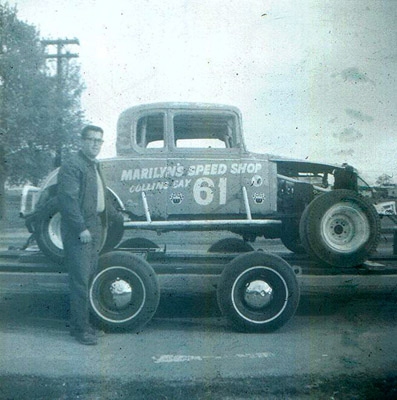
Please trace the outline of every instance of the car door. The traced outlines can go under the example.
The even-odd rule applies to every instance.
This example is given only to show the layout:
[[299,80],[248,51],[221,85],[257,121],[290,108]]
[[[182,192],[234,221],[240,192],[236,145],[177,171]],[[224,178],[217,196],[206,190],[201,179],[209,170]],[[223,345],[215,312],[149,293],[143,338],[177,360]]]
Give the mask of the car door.
[[232,172],[234,164],[239,164],[241,157],[241,152],[235,137],[237,118],[233,115],[222,112],[203,110],[175,110],[170,113],[170,120],[172,140],[169,144],[169,150],[167,163],[170,180],[167,199],[167,210],[168,218],[175,219],[214,219],[235,216],[241,212],[241,196],[240,177]]
[[128,211],[140,218],[145,218],[145,213],[143,196],[145,196],[150,214],[153,220],[166,218],[166,199],[169,181],[166,176],[167,164],[167,143],[165,139],[166,125],[166,113],[161,110],[150,109],[138,112],[131,122],[130,130],[131,134],[131,154],[105,161],[102,168],[107,178],[108,185],[120,198]]

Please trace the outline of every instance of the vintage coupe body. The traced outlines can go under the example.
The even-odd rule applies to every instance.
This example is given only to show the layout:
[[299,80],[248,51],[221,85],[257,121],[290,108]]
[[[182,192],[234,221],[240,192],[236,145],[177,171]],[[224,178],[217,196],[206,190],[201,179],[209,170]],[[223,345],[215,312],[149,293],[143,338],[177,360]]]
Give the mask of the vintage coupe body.
[[[379,219],[374,207],[357,192],[357,173],[352,167],[321,164],[277,158],[270,155],[248,152],[243,141],[241,113],[233,106],[193,103],[156,103],[129,108],[120,115],[117,128],[117,157],[101,161],[101,167],[108,186],[108,193],[124,218],[109,222],[104,246],[109,249],[115,247],[121,239],[123,229],[148,229],[160,232],[179,230],[226,230],[239,234],[247,242],[261,236],[272,238],[280,237],[289,249],[300,254],[306,252],[317,260],[332,266],[352,266],[361,264],[376,247],[379,239]],[[62,258],[62,244],[59,232],[59,215],[56,202],[56,172],[55,170],[38,190],[36,208],[26,218],[31,230],[35,231],[40,248],[48,255],[58,261]],[[236,250],[236,242],[230,242],[222,250]]]

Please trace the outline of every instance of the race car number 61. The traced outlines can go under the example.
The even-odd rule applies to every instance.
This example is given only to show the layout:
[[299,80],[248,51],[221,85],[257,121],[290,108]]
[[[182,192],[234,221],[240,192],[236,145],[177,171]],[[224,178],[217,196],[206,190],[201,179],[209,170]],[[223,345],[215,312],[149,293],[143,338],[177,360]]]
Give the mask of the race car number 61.
[[[203,177],[196,180],[193,189],[193,193],[194,199],[198,204],[203,206],[208,205],[213,201],[214,197],[214,189],[215,185],[213,180],[207,177]],[[218,188],[219,186],[219,205],[226,204],[226,192],[227,178],[220,178]]]

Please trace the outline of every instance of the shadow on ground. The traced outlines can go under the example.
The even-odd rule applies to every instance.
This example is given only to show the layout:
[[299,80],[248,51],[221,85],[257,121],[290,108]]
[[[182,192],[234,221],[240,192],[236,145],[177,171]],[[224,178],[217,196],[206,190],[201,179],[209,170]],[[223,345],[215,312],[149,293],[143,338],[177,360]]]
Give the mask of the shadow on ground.
[[290,376],[236,379],[214,378],[210,380],[194,381],[127,381],[93,378],[54,378],[17,375],[19,376],[0,376],[0,397],[7,399],[75,399],[79,398],[90,399],[113,399],[117,398],[130,399],[244,399],[284,399],[288,398],[311,399],[331,399],[335,400],[356,399],[376,400],[380,399],[391,400],[397,398],[397,376],[380,377],[364,375],[350,376],[339,376],[328,378],[309,376],[290,377]]
[[[0,297],[0,331],[15,330],[19,328],[56,329],[67,329],[69,317],[69,296],[65,294],[18,294],[4,295]],[[337,297],[330,295],[313,297],[303,296],[296,314],[295,318],[302,316],[320,316],[324,317],[337,314],[339,318],[351,321],[363,319],[374,324],[384,323],[388,324],[397,322],[397,296],[351,297]],[[197,295],[192,296],[168,293],[162,293],[158,309],[151,324],[152,328],[156,326],[156,319],[178,320],[177,325],[184,324],[182,319],[186,319],[189,327],[202,326],[202,322],[195,324],[194,319],[210,318],[208,328],[212,325],[215,330],[226,324],[220,324],[215,321],[225,320],[220,313],[215,294]]]

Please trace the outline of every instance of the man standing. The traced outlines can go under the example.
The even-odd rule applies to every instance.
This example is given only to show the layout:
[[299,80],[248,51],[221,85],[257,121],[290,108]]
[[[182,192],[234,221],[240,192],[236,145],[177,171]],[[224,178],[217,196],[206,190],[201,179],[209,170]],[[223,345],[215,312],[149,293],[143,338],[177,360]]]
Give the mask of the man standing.
[[100,127],[89,125],[82,130],[81,136],[82,142],[80,151],[62,163],[58,177],[58,199],[62,218],[61,229],[65,255],[65,260],[68,266],[70,290],[70,308],[71,318],[70,325],[71,333],[81,344],[92,345],[97,344],[97,331],[89,324],[89,282],[97,267],[98,258],[102,237],[102,230],[101,215],[105,210],[105,186],[99,170],[96,158],[100,151],[103,141],[103,131]]

